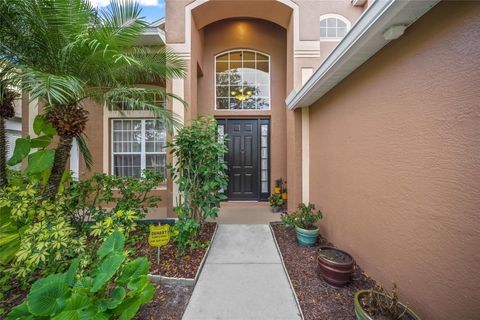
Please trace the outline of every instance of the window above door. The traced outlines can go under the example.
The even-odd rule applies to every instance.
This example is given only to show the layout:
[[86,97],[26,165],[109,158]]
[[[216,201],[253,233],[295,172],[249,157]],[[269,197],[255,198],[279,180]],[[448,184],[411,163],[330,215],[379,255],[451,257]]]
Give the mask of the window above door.
[[320,41],[340,41],[346,34],[349,30],[351,26],[350,21],[344,17],[340,15],[334,14],[328,14],[320,16]]
[[260,52],[246,49],[244,50],[234,50],[221,53],[215,57],[215,110],[270,110],[270,56]]

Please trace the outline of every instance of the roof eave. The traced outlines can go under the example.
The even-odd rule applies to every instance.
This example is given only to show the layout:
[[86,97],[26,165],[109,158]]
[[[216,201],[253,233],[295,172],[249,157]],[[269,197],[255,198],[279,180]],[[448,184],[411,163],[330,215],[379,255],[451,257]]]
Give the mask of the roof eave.
[[286,106],[291,110],[310,106],[365,62],[388,43],[392,40],[385,40],[384,34],[390,27],[400,25],[409,26],[438,3],[441,0],[377,0],[366,10],[348,33],[302,87],[297,91],[293,90],[286,99]]

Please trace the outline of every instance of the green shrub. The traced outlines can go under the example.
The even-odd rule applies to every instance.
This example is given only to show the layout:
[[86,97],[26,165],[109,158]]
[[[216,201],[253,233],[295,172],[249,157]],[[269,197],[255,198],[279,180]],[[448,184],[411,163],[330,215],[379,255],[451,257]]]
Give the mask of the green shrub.
[[173,143],[169,145],[172,154],[176,160],[175,166],[170,168],[172,172],[172,177],[179,186],[180,197],[177,205],[182,207],[184,218],[193,217],[198,223],[203,223],[207,217],[216,218],[220,207],[220,202],[226,198],[222,191],[226,189],[228,184],[227,167],[223,159],[228,150],[225,143],[218,140],[217,128],[218,126],[216,120],[211,117],[200,117],[189,126],[180,129],[174,139]]
[[223,192],[227,187],[228,182],[227,167],[223,160],[227,150],[225,143],[218,140],[217,130],[218,126],[216,120],[211,117],[200,117],[189,126],[180,129],[174,139],[173,143],[169,145],[171,153],[176,160],[174,166],[170,168],[174,181],[179,185],[179,194],[176,211],[179,218],[175,228],[176,232],[174,239],[177,243],[178,250],[177,255],[182,256],[186,251],[205,245],[196,240],[202,223],[208,218],[217,218],[220,205],[220,201],[227,199]]
[[[0,190],[0,213],[8,218],[0,224],[3,232],[5,226],[9,226],[10,236],[2,232],[0,240],[1,249],[10,248],[3,253],[9,257],[3,257],[5,262],[12,260],[9,271],[21,278],[25,278],[39,271],[46,273],[62,269],[71,259],[83,251],[85,244],[85,237],[79,235],[71,225],[68,217],[63,210],[64,196],[60,195],[54,203],[42,198],[37,189],[32,185],[17,187],[8,187]],[[9,239],[13,240],[6,244],[4,243]]]
[[7,320],[18,319],[132,319],[142,305],[150,301],[155,293],[155,289],[148,279],[149,264],[147,258],[141,258],[125,263],[126,258],[123,253],[125,238],[122,233],[116,231],[107,238],[97,252],[96,266],[89,275],[79,275],[78,272],[80,263],[80,259],[75,259],[66,272],[53,274],[37,281],[33,284],[25,301],[10,311]]
[[118,229],[127,235],[136,228],[136,220],[144,218],[149,208],[156,207],[161,200],[160,197],[149,196],[149,193],[164,181],[164,177],[160,174],[149,170],[144,170],[142,178],[122,177],[100,173],[95,174],[92,178],[73,183],[65,192],[69,195],[65,204],[67,211],[71,214],[71,218],[75,226],[80,230],[84,230],[90,228],[86,221],[94,221],[92,231],[92,235],[99,237],[110,234],[114,230]]
[[315,205],[310,203],[307,205],[301,202],[298,206],[296,211],[290,214],[282,215],[282,222],[288,226],[295,226],[304,229],[316,229],[315,223],[319,220],[323,218],[321,211],[314,212],[315,208]]

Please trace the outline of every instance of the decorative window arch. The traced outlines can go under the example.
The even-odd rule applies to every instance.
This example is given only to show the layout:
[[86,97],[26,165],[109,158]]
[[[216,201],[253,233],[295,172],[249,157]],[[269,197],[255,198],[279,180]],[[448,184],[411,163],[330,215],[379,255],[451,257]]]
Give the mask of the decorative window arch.
[[336,14],[328,14],[320,16],[320,39],[323,41],[338,41],[342,39],[346,34],[351,27],[351,22],[343,16]]
[[270,110],[270,56],[264,53],[258,51],[246,49],[240,49],[223,52],[215,56],[215,110]]

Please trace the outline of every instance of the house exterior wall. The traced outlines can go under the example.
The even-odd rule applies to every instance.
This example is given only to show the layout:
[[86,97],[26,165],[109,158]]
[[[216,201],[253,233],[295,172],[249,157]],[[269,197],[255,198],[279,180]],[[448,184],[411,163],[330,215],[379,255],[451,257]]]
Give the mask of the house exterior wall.
[[[189,106],[185,114],[185,124],[198,115],[213,115],[219,117],[255,117],[264,115],[272,119],[272,145],[271,156],[272,162],[271,183],[278,177],[287,178],[289,193],[289,209],[293,210],[302,199],[302,120],[301,111],[285,111],[285,99],[292,89],[299,89],[302,84],[302,68],[317,68],[338,42],[328,42],[324,44],[320,40],[320,17],[325,14],[338,14],[349,20],[353,24],[365,8],[352,6],[349,0],[330,1],[314,0],[305,1],[289,0],[233,0],[229,1],[215,0],[202,1],[196,0],[166,0],[166,43],[188,61],[189,75],[184,84],[184,97]],[[248,48],[265,52],[272,55],[272,102],[272,111],[239,112],[214,110],[214,92],[213,69],[214,55],[223,51],[236,48]],[[242,18],[250,33],[241,38],[235,28],[231,19]],[[275,61],[283,61],[282,65]]]
[[[286,93],[286,30],[275,24],[264,20],[243,19],[235,19],[221,20],[205,27],[203,31],[205,40],[203,47],[203,76],[198,79],[198,87],[197,106],[199,115],[211,115],[217,118],[271,118],[271,160],[271,174],[270,185],[273,190],[274,180],[280,178],[286,178],[286,138],[285,121],[286,107],[285,103]],[[270,110],[254,110],[250,111],[244,110],[215,110],[215,78],[214,71],[215,55],[233,49],[251,49],[270,55],[270,73],[271,101]]]
[[480,125],[480,92],[477,87],[480,82],[480,4],[476,2],[442,2],[409,28],[401,38],[389,44],[332,90],[310,107],[310,200],[323,210],[325,218],[320,223],[321,233],[336,245],[350,252],[365,272],[388,287],[393,280],[398,285],[401,299],[414,309],[424,319],[476,319],[480,313],[479,296],[480,276],[478,272],[480,233],[480,136],[478,132]]

